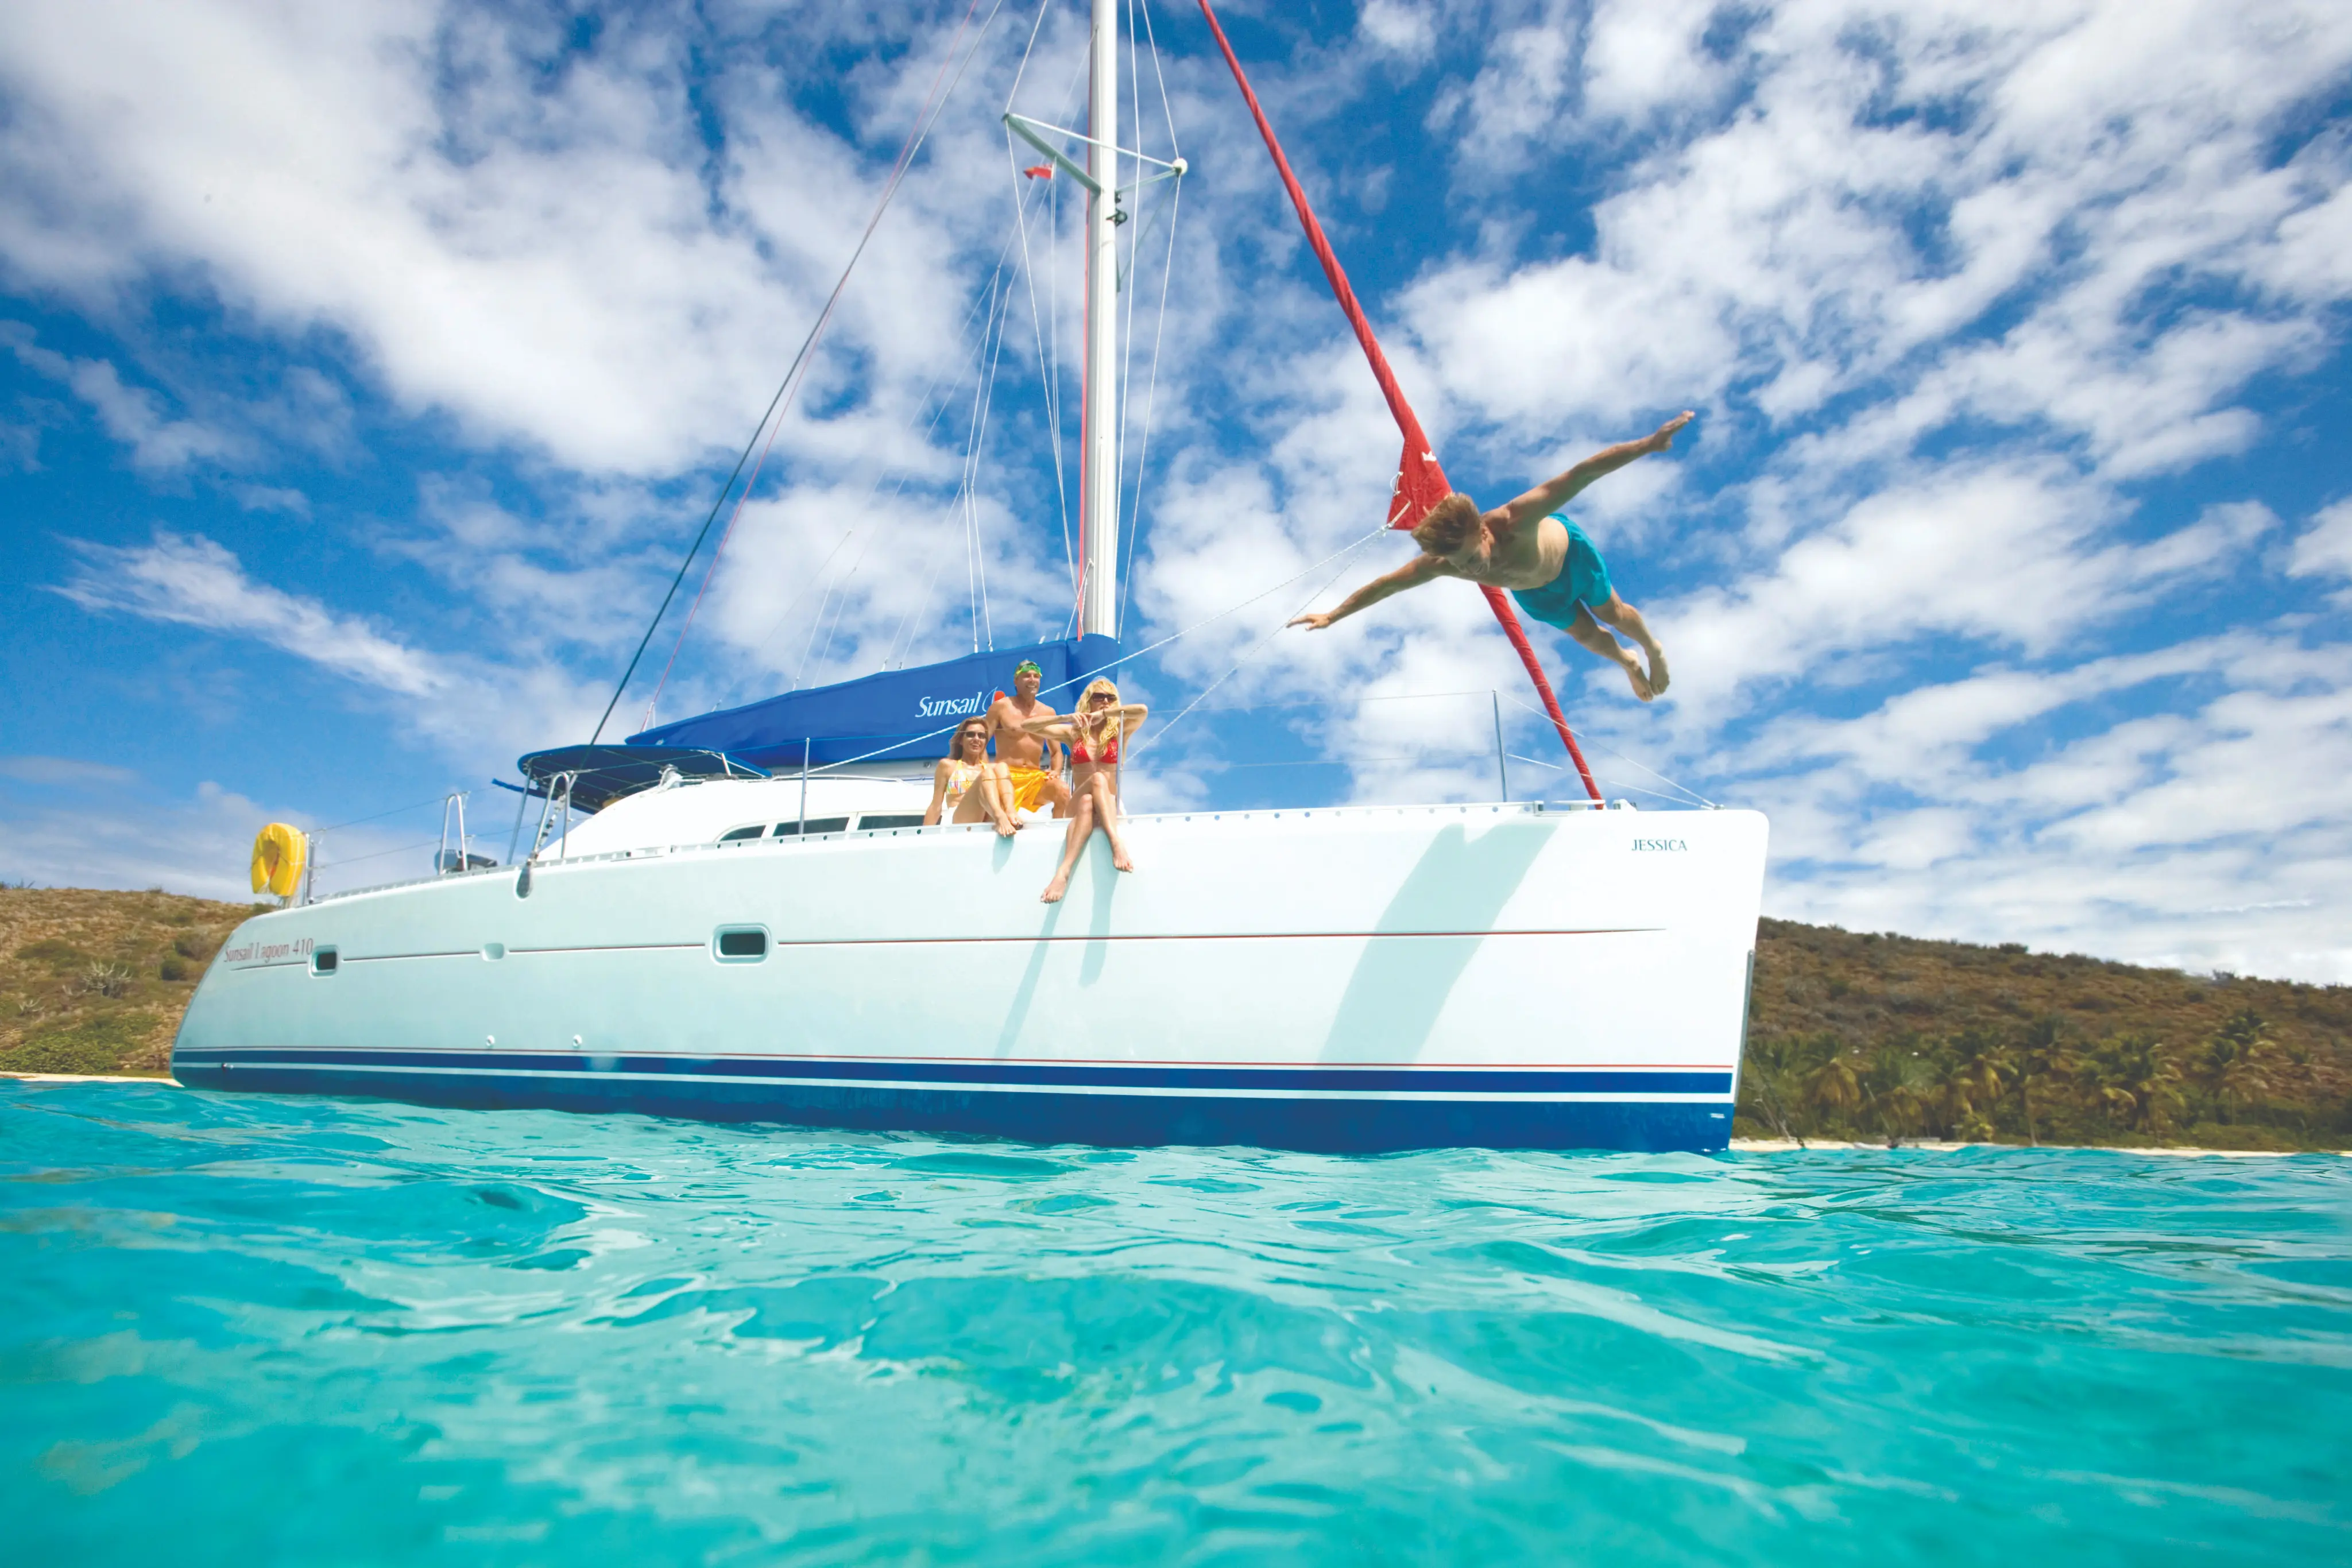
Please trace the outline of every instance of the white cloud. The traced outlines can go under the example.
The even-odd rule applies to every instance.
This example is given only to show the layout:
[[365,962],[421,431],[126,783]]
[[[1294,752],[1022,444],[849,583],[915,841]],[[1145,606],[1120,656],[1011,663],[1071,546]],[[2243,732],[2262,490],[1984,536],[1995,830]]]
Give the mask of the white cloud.
[[1424,55],[1432,47],[1436,36],[1435,19],[1429,5],[1410,4],[1405,0],[1366,0],[1358,16],[1358,30],[1379,48],[1391,53],[1411,57]]
[[0,776],[36,785],[60,787],[108,786],[132,782],[138,776],[131,769],[83,760],[33,755],[0,757]]
[[2335,502],[2315,514],[2309,528],[2294,539],[2288,569],[2292,575],[2352,579],[2352,497]]
[[147,547],[121,548],[75,541],[80,560],[72,577],[56,591],[91,611],[111,611],[252,638],[360,682],[400,695],[424,698],[446,692],[456,682],[437,660],[374,630],[358,618],[339,616],[316,601],[250,580],[235,556],[209,538],[158,532]]
[[[2342,974],[2342,646],[2266,621],[2352,574],[2344,502],[2318,515],[2265,569],[2256,547],[2277,518],[2255,498],[2158,528],[2138,497],[2270,437],[2245,388],[2311,366],[2339,341],[2352,213],[2343,139],[2321,134],[2278,162],[2279,126],[2352,65],[2352,12],[2317,5],[1801,1],[1763,9],[1506,1],[1475,13],[1373,0],[1336,50],[1258,74],[1303,169],[1346,162],[1350,92],[1439,128],[1444,157],[1421,178],[1460,222],[1381,314],[1399,371],[1459,472],[1534,476],[1681,406],[1703,407],[1698,442],[1594,490],[1588,515],[1676,656],[1672,698],[1636,708],[1614,673],[1537,633],[1615,792],[1642,786],[1609,746],[1772,806],[1784,912],[2273,970]],[[260,641],[359,683],[446,749],[588,727],[609,688],[566,674],[563,659],[631,645],[706,502],[695,471],[760,405],[851,244],[945,38],[848,73],[845,131],[793,110],[800,64],[862,16],[632,13],[567,55],[542,17],[382,0],[291,13],[212,0],[158,12],[32,2],[0,15],[0,261],[22,285],[110,311],[155,287],[207,291],[242,333],[347,349],[345,370],[479,449],[518,447],[540,510],[447,458],[375,547],[439,577],[451,624],[394,632],[310,587],[269,586],[201,536],[87,549],[68,591],[83,604]],[[1271,632],[1322,578],[1220,616],[1368,529],[1381,507],[1396,439],[1329,303],[1295,270],[1297,234],[1213,57],[1171,61],[1195,183],[1160,397],[1163,457],[1130,644],[1206,621],[1164,666],[1227,702],[1521,688],[1521,675],[1475,594],[1433,588],[1328,633]],[[663,713],[958,648],[979,591],[954,494],[961,439],[928,432],[933,379],[964,376],[962,314],[1002,242],[1005,176],[983,91],[953,110],[894,212],[700,612]],[[1434,710],[1371,703],[1306,729],[1369,798],[1490,794],[1492,709],[1454,698]],[[1053,630],[1067,589],[1034,413],[1012,413],[979,507],[993,612]],[[150,465],[232,460],[200,433],[233,427],[60,356],[58,371]],[[357,427],[324,382],[234,428],[326,450]],[[1076,78],[1076,37],[1057,12],[1022,92],[1038,110]],[[1555,162],[1601,184],[1591,246],[1561,255]],[[1472,81],[1396,94],[1418,54],[1475,48]],[[465,618],[496,614],[503,664],[461,654]],[[2210,624],[2170,644],[2149,612],[2185,601]],[[1347,563],[1334,594],[1410,548],[1377,539]],[[1175,762],[1205,748],[1179,728],[1160,797],[1196,798]],[[687,94],[683,37],[729,63]],[[1069,290],[1053,329],[1075,363]]]
[[[249,866],[253,839],[262,824],[278,820],[310,829],[321,825],[320,818],[285,802],[270,807],[207,779],[185,795],[154,791],[112,800],[34,800],[0,793],[0,873],[47,886],[143,889],[151,887],[240,904],[251,901]],[[317,840],[314,886],[320,894],[411,879],[430,873],[440,805],[420,804],[365,824],[338,828]],[[477,852],[502,857],[507,842],[478,821],[474,835]]]
[[414,645],[359,617],[337,613],[316,599],[253,580],[235,555],[210,538],[159,530],[144,547],[114,547],[68,539],[79,559],[70,578],[53,591],[92,612],[122,613],[257,643],[351,683],[404,718],[413,735],[461,762],[467,773],[505,768],[519,750],[550,744],[550,737],[586,736],[604,705],[604,693],[545,657],[506,662],[432,652]]
[[38,346],[31,331],[18,323],[0,322],[0,341],[7,344],[20,362],[42,375],[62,382],[95,412],[110,434],[131,447],[133,464],[146,470],[173,470],[201,459],[234,458],[247,454],[248,444],[236,435],[193,419],[172,419],[163,413],[161,397],[150,390],[125,384],[113,363],[101,360],[75,360]]
[[[593,53],[572,57],[531,17],[386,0],[309,9],[200,0],[158,11],[121,0],[28,0],[0,14],[0,77],[15,101],[0,149],[0,256],[23,281],[83,298],[135,286],[153,268],[193,268],[226,305],[275,329],[339,332],[407,408],[446,411],[476,441],[523,441],[586,473],[664,474],[730,440],[766,392],[782,344],[796,340],[851,247],[879,181],[875,157],[776,103],[780,84],[763,65],[732,67],[709,88],[730,119],[724,152],[704,146],[686,83],[685,15],[608,19]],[[977,102],[966,100],[913,179],[846,304],[836,335],[871,355],[876,396],[931,368],[951,340],[958,229],[1001,200]],[[914,103],[887,103],[875,139],[886,161],[912,114]],[[920,85],[948,37],[940,35],[900,74]]]

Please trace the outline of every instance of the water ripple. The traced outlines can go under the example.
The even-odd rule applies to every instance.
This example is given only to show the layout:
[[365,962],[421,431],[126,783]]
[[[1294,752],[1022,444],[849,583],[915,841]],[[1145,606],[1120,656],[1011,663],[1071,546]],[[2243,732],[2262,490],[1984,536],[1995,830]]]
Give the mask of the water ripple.
[[2084,1563],[2296,1563],[2349,1556],[2342,1480],[2352,1466],[2352,1171],[2334,1157],[2222,1164],[2066,1151],[1848,1152],[1719,1158],[1447,1152],[1358,1160],[1238,1150],[1099,1151],[194,1093],[157,1087],[8,1085],[0,1095],[0,1482],[24,1562],[562,1563],[1256,1562],[1999,1563],[2063,1552]]

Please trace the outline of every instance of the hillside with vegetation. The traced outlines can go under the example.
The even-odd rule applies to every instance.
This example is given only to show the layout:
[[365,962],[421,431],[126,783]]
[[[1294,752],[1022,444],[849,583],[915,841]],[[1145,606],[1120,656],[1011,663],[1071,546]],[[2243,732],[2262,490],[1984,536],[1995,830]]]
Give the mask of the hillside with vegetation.
[[171,1042],[194,987],[225,938],[258,906],[221,903],[152,891],[143,893],[0,886],[0,1071],[24,1072],[168,1074]]
[[[2352,1147],[2352,988],[2195,975],[2101,961],[1765,920],[1759,936],[1737,1131],[1742,1135],[1842,1139],[1954,1139],[2063,1144],[2188,1144],[2236,1148]],[[172,1037],[203,969],[237,923],[257,908],[164,894],[0,887],[0,1071],[167,1074]]]
[[1872,1139],[1911,1138],[2282,1149],[2352,1147],[2352,988],[2182,973],[2078,956],[2036,954],[2015,943],[1989,947],[1764,920],[1759,936],[1737,1128],[1740,1135]]

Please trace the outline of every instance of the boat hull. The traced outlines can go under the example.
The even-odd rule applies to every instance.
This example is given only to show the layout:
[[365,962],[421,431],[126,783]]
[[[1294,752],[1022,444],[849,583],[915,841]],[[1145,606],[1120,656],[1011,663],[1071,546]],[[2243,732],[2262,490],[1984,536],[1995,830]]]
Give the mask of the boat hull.
[[[1061,905],[1035,902],[1060,841],[1045,822],[1007,841],[973,829],[888,831],[733,846],[694,846],[536,865],[435,880],[258,915],[234,936],[197,991],[175,1046],[174,1072],[190,1086],[485,1106],[538,1106],[1109,1145],[1213,1144],[1360,1152],[1435,1146],[1714,1149],[1727,1142],[1764,860],[1764,820],[1750,812],[1551,811],[1515,806],[1180,814],[1132,820],[1136,873],[1116,873],[1098,838]],[[757,933],[758,956],[727,952],[726,933]]]

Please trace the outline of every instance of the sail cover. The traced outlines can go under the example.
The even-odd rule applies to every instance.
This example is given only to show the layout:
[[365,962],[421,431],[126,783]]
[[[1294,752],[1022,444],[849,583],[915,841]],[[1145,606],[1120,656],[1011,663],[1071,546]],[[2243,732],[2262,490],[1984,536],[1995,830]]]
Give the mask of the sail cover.
[[1040,664],[1045,700],[1061,711],[1069,710],[1078,683],[1118,659],[1118,644],[1110,637],[1088,637],[989,651],[928,665],[879,673],[836,685],[782,694],[749,705],[671,722],[628,737],[631,745],[700,748],[779,770],[798,770],[805,756],[811,767],[850,762],[931,761],[947,755],[950,735],[961,719],[985,713],[998,692],[1013,692],[1015,666],[1025,659]]
[[[1208,0],[1199,0],[1201,10],[1241,90],[1336,298],[1352,328],[1404,440],[1387,522],[1393,528],[1411,529],[1452,490],[1433,450],[1399,385],[1346,276]],[[1599,802],[1601,794],[1522,626],[1503,591],[1482,584],[1481,591],[1525,667],[1591,800]]]

